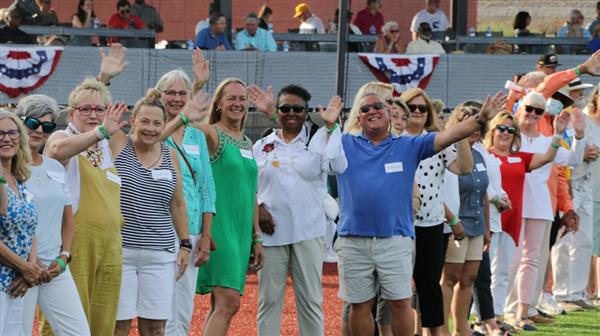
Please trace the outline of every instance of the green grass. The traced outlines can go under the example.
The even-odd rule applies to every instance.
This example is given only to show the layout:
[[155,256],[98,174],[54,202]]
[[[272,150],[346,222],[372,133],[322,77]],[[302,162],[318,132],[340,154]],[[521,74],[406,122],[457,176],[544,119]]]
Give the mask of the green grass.
[[535,324],[538,328],[538,332],[523,332],[518,335],[530,335],[543,336],[566,335],[573,336],[600,335],[600,310],[595,311],[575,312],[566,315],[560,316],[556,318],[556,324]]

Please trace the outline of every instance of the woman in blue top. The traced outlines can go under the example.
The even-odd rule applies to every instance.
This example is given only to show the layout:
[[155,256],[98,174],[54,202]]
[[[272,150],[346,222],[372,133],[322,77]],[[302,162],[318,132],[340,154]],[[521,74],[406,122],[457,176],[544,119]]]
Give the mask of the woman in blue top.
[[[210,250],[212,218],[216,211],[215,206],[216,192],[208,152],[206,139],[204,135],[199,129],[192,127],[181,127],[174,131],[169,137],[165,139],[165,143],[177,152],[182,177],[184,198],[187,206],[190,238],[196,252],[195,258],[191,258],[188,267],[193,268],[195,263],[200,265],[208,261]],[[189,271],[177,282],[173,298],[172,314],[167,323],[166,335],[188,335],[193,312],[196,283],[198,272],[194,271]],[[163,75],[156,84],[155,89],[162,93],[162,97],[167,113],[167,122],[179,117],[192,94],[192,84],[186,73],[181,70],[173,70]],[[208,73],[208,68],[204,69],[205,62],[195,59],[194,64],[196,75],[196,83],[203,83]]]
[[[0,110],[0,235],[0,335],[18,335],[20,331],[23,300],[20,293],[10,292],[9,287],[17,274],[22,274],[29,285],[36,285],[44,275],[42,267],[38,266],[35,259],[35,248],[34,235],[38,219],[32,202],[32,196],[25,188],[24,183],[31,174],[29,166],[31,159],[27,133],[22,123],[16,115],[4,110]],[[32,258],[28,259],[31,252]]]

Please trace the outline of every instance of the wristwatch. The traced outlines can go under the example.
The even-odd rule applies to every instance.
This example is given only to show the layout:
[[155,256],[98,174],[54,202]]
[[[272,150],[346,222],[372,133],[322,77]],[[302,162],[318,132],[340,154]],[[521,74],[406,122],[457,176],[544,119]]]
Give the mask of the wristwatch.
[[180,241],[180,248],[187,248],[191,250],[192,250],[193,247],[191,243],[190,239],[183,239],[181,240]]
[[71,261],[71,256],[70,252],[66,251],[61,251],[61,254],[60,252],[59,257],[64,256],[67,258],[67,263],[70,263]]

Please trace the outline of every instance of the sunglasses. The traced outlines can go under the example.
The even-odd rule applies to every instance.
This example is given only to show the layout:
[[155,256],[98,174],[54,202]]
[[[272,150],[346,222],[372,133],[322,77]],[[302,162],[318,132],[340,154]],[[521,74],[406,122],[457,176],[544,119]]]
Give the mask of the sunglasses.
[[6,134],[10,138],[8,139],[15,140],[19,139],[20,135],[20,131],[18,130],[11,130],[7,131],[0,131],[0,140],[2,140]]
[[35,130],[39,128],[41,125],[43,133],[49,134],[56,128],[57,124],[53,122],[49,122],[45,121],[43,122],[36,118],[30,117],[26,117],[24,121],[25,126],[31,130]]
[[532,106],[526,105],[525,104],[525,109],[527,113],[532,113],[530,112],[535,111],[535,114],[538,115],[542,115],[545,111],[545,109],[543,108],[537,108]]
[[122,14],[126,14],[130,13],[130,10],[129,9],[126,9],[118,11]]
[[503,125],[499,125],[495,128],[501,133],[507,132],[510,134],[515,134],[516,130],[516,128],[512,126],[506,127],[508,126]]
[[306,106],[302,105],[291,105],[285,104],[287,105],[280,105],[277,109],[283,113],[288,113],[291,111],[293,111],[295,113],[301,113],[305,111],[306,110]]
[[372,108],[376,110],[382,110],[384,106],[385,105],[381,102],[376,102],[372,104],[367,104],[360,107],[359,111],[362,113],[368,113],[370,110]]
[[389,30],[390,33],[399,33],[399,30]]
[[420,113],[426,113],[428,112],[428,108],[427,105],[409,104],[407,104],[408,108],[409,108],[410,112],[416,112],[417,110],[418,109]]

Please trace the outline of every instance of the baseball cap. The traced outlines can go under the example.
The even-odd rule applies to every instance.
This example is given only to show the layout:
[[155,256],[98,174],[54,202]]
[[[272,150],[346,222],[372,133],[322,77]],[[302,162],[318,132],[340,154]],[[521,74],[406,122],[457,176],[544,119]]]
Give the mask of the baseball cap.
[[296,18],[303,14],[306,10],[309,10],[309,6],[305,3],[299,3],[295,8],[295,15],[292,17]]
[[538,64],[546,67],[556,67],[561,65],[563,64],[558,63],[558,58],[556,54],[552,53],[549,54],[541,55],[538,61]]

